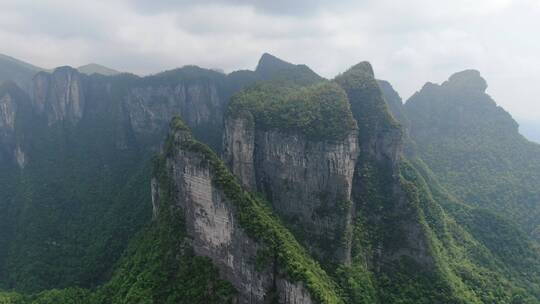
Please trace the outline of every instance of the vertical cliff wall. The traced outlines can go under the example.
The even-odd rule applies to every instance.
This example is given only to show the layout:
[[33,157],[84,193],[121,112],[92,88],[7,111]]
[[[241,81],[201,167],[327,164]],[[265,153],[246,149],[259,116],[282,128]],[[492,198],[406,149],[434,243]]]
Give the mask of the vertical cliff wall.
[[14,164],[23,169],[27,162],[25,150],[23,147],[22,136],[23,131],[21,127],[29,111],[29,104],[30,100],[27,94],[13,82],[5,82],[0,87],[0,165],[7,165]]
[[[340,303],[339,299],[330,288],[333,284],[323,271],[313,262],[285,228],[275,219],[266,206],[242,189],[215,154],[207,147],[193,140],[189,132],[179,119],[174,119],[173,130],[165,146],[165,166],[174,185],[175,193],[171,208],[180,208],[183,212],[185,220],[185,229],[192,240],[191,244],[198,255],[209,257],[220,270],[221,275],[233,284],[239,294],[239,303],[268,303],[273,297],[281,303],[301,304],[306,303]],[[164,190],[159,188],[158,183],[154,182],[154,208],[158,221],[160,209],[167,208],[160,199],[160,192]]]
[[248,189],[264,194],[284,220],[290,224],[292,230],[317,257],[327,261],[340,261],[346,263],[350,262],[350,243],[352,206],[350,197],[352,180],[358,149],[356,132],[352,132],[342,141],[311,141],[301,134],[288,134],[283,132],[258,130],[247,128],[243,118],[227,120],[225,131],[225,156],[233,173],[239,178]]
[[[308,126],[287,128],[286,122],[281,123],[275,122],[276,127],[267,127],[266,119],[274,119],[261,117],[258,109],[250,108],[252,104],[268,102],[268,108],[280,106],[271,104],[270,97],[266,100],[248,99],[245,103],[240,95],[232,103],[232,108],[238,107],[236,113],[230,112],[225,122],[224,143],[224,159],[233,173],[240,179],[246,188],[264,195],[295,235],[318,260],[328,263],[350,263],[353,206],[351,202],[351,188],[354,169],[359,150],[356,129],[344,93],[336,86],[329,83],[303,91],[298,89],[306,100],[294,106],[302,110],[291,115],[297,117],[308,116],[308,109],[320,101],[332,111],[343,111],[340,122],[332,121],[332,115],[316,117],[317,124],[327,124],[337,128],[343,127],[339,135],[325,136],[321,129],[312,134]],[[295,103],[284,96],[284,104]],[[312,115],[317,115],[323,113],[313,110]],[[272,110],[268,109],[267,115],[271,115]],[[308,92],[313,89],[316,93]]]
[[54,70],[53,73],[40,72],[34,77],[33,84],[33,105],[37,113],[47,115],[49,125],[65,120],[75,124],[82,118],[85,105],[85,97],[81,76],[77,70],[69,67],[62,67]]

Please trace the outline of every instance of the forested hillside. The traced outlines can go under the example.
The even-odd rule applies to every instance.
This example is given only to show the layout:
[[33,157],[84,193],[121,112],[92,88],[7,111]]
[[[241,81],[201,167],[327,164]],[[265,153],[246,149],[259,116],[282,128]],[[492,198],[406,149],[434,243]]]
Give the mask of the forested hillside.
[[416,145],[418,153],[439,179],[441,184],[461,199],[472,205],[494,211],[511,220],[528,234],[538,239],[540,235],[540,146],[525,139],[518,131],[518,125],[511,115],[497,105],[485,92],[487,84],[477,71],[470,70],[454,74],[442,85],[428,83],[407,101],[405,109],[411,125],[410,134]]

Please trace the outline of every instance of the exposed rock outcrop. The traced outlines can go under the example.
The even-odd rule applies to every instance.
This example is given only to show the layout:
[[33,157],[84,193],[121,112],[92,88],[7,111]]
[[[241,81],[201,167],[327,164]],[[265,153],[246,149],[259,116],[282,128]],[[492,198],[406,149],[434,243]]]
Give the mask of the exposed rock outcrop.
[[[351,188],[355,165],[359,150],[356,127],[351,115],[344,92],[334,84],[329,84],[324,87],[319,87],[316,95],[303,92],[312,99],[298,104],[295,108],[309,107],[320,102],[319,97],[331,95],[336,100],[325,100],[321,103],[336,110],[343,106],[344,114],[339,117],[339,121],[334,121],[331,114],[327,117],[320,117],[319,125],[325,124],[338,128],[344,123],[343,134],[334,138],[326,138],[324,132],[313,134],[304,129],[293,130],[297,127],[277,126],[273,128],[266,128],[257,113],[250,113],[249,104],[238,110],[240,114],[229,113],[226,119],[224,137],[224,158],[227,165],[247,189],[261,194],[265,197],[303,245],[320,261],[327,265],[331,263],[350,264],[353,206],[351,199]],[[241,99],[233,101],[233,107],[242,107],[235,102]],[[302,113],[300,109],[299,115],[308,117],[309,113]],[[271,116],[269,108],[265,115]],[[259,100],[249,100],[255,104]],[[351,123],[346,122],[350,118]]]
[[4,161],[4,158],[7,161],[14,159],[16,142],[15,141],[15,121],[17,109],[17,106],[13,98],[9,93],[5,92],[5,95],[1,96],[0,97],[0,161]]
[[17,164],[22,169],[26,164],[26,156],[24,150],[22,149],[20,139],[17,138],[16,133],[22,131],[17,129],[17,117],[21,118],[19,114],[25,110],[25,103],[28,99],[26,93],[13,82],[7,82],[0,85],[0,163],[12,163]]
[[350,262],[350,241],[352,213],[351,194],[351,187],[355,164],[358,153],[357,134],[353,130],[343,141],[312,141],[299,134],[288,134],[273,130],[256,130],[254,125],[241,118],[227,120],[225,131],[225,151],[224,156],[233,173],[252,191],[263,193],[272,204],[277,213],[289,223],[293,231],[318,258],[330,261]]
[[[237,208],[233,201],[215,181],[218,177],[214,167],[210,164],[210,160],[202,153],[182,147],[192,138],[188,130],[176,130],[173,134],[173,150],[166,159],[166,163],[176,189],[176,193],[173,204],[176,208],[180,208],[184,213],[186,231],[192,239],[192,245],[196,254],[209,257],[218,268],[222,276],[230,282],[238,290],[238,303],[266,303],[276,296],[280,303],[289,304],[308,304],[315,303],[303,283],[290,281],[272,256],[264,265],[256,262],[262,256],[268,254],[269,248],[260,240],[251,238],[241,226]],[[153,190],[154,210],[159,214],[159,191],[157,183],[153,183]]]
[[36,111],[41,114],[46,114],[50,126],[59,121],[68,121],[75,124],[83,117],[85,104],[85,96],[81,76],[78,71],[70,67],[61,67],[54,70],[52,74],[41,72],[34,77],[33,96],[33,104]]
[[199,81],[192,81],[186,82],[182,81],[170,86],[141,86],[137,85],[130,89],[125,101],[125,107],[129,116],[129,120],[136,135],[142,138],[149,137],[154,137],[158,134],[163,134],[171,118],[178,115],[182,116],[190,127],[195,129],[200,128],[207,132],[214,132],[220,129],[219,127],[223,120],[223,108],[226,101],[218,87],[218,81],[203,80]]
[[15,128],[15,118],[17,106],[12,97],[8,93],[0,98],[0,129],[4,132],[13,132]]

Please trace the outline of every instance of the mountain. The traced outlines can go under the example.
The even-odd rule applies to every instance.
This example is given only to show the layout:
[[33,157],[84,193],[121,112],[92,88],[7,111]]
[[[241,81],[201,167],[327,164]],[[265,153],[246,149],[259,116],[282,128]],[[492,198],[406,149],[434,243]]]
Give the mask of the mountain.
[[411,125],[410,133],[417,146],[417,152],[439,179],[442,185],[464,201],[474,206],[485,208],[496,212],[510,219],[527,233],[539,238],[540,219],[540,145],[528,141],[518,132],[518,124],[505,110],[498,106],[486,92],[487,84],[478,71],[467,70],[452,75],[447,81],[440,85],[428,83],[405,103],[405,110]]
[[0,83],[7,81],[12,81],[16,83],[19,87],[28,92],[30,91],[32,78],[37,72],[45,70],[44,69],[19,60],[6,55],[0,54]]
[[[228,75],[192,66],[188,66],[146,77],[125,74],[110,76],[94,74],[88,76],[70,67],[61,67],[49,72],[40,72],[32,79],[31,94],[27,94],[11,81],[0,86],[1,113],[0,118],[0,177],[4,182],[0,186],[0,221],[5,228],[0,234],[0,287],[31,292],[57,287],[79,286],[90,287],[103,281],[133,235],[149,218],[150,183],[151,158],[159,149],[167,133],[169,121],[176,115],[182,116],[197,138],[208,144],[217,151],[221,150],[223,116],[229,97],[240,88],[265,78],[272,79],[273,75],[268,73],[263,76],[253,71],[241,71]],[[287,75],[294,75],[294,65],[287,64]]]
[[89,63],[91,64],[84,65],[77,68],[77,70],[81,73],[88,75],[97,74],[99,74],[107,76],[111,76],[116,75],[121,73],[113,69],[106,67],[105,66],[93,63]]
[[[436,170],[420,157],[423,152],[403,153],[403,149],[413,141],[413,126],[395,120],[410,116],[389,83],[376,80],[372,65],[363,61],[328,81],[303,65],[293,65],[265,53],[254,71],[239,71],[227,74],[189,66],[146,77],[124,74],[111,76],[85,75],[70,67],[59,67],[51,73],[41,72],[34,77],[31,97],[11,82],[1,87],[0,139],[5,151],[0,162],[0,288],[14,291],[0,294],[0,300],[7,303],[65,303],[100,304],[131,303],[282,303],[286,304],[341,303],[536,303],[540,298],[540,256],[532,241],[509,221],[491,211],[479,208],[446,189]],[[461,82],[465,93],[482,88],[469,79]]]

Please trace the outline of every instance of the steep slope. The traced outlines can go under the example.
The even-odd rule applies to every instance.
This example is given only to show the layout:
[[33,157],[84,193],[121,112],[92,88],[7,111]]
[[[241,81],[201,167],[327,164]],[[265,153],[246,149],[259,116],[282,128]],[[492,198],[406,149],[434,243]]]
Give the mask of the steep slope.
[[15,82],[19,87],[28,92],[29,92],[31,87],[32,78],[37,72],[45,70],[41,68],[34,66],[30,64],[2,54],[0,54],[0,84],[4,82],[9,80]]
[[452,75],[442,86],[429,83],[407,101],[405,108],[411,124],[410,133],[417,146],[419,155],[433,171],[443,185],[458,197],[472,205],[489,209],[503,215],[518,224],[525,232],[538,238],[540,229],[540,145],[529,142],[519,133],[517,123],[484,92],[488,85],[477,71],[469,70]]
[[[347,288],[352,296],[353,303],[359,301],[355,297],[361,296],[355,288],[362,285],[362,281],[354,281],[358,276],[359,269],[366,268],[371,272],[377,291],[377,298],[381,303],[410,302],[420,303],[445,302],[459,303],[468,300],[473,302],[474,298],[469,289],[460,282],[456,282],[445,270],[447,265],[435,247],[437,240],[432,234],[432,228],[428,225],[421,205],[414,196],[417,190],[415,186],[404,182],[401,172],[402,131],[389,112],[381,91],[374,77],[373,69],[369,63],[363,62],[336,77],[336,82],[341,85],[347,94],[351,107],[352,113],[358,124],[360,152],[353,179],[352,199],[355,205],[353,257],[353,263],[347,273],[350,278]],[[364,303],[370,303],[369,299],[363,298]]]
[[[423,187],[428,190],[430,199],[435,201],[460,225],[461,235],[457,239],[462,240],[463,246],[468,252],[477,252],[478,254],[463,254],[462,249],[457,250],[453,243],[446,243],[445,247],[451,249],[452,255],[461,259],[465,258],[471,261],[456,264],[458,273],[469,273],[463,279],[470,285],[483,289],[477,291],[483,302],[493,302],[494,298],[508,302],[513,301],[536,302],[539,296],[540,289],[538,284],[540,272],[540,256],[535,244],[510,221],[487,209],[473,207],[462,201],[445,189],[439,182],[437,177],[431,170],[418,156],[417,150],[422,148],[415,143],[410,136],[406,139],[407,156],[411,164],[421,174]],[[401,124],[406,125],[408,121],[403,104],[400,102],[389,108],[393,111],[394,116],[406,120]],[[398,94],[390,86],[386,86],[387,90],[383,90],[386,100],[390,105]],[[490,288],[490,284],[507,286],[505,292]],[[463,242],[463,235],[465,231],[474,241]],[[455,223],[450,222],[449,227],[456,227]],[[482,275],[470,275],[473,271]],[[457,231],[453,228],[449,231]]]
[[402,126],[404,131],[407,133],[410,127],[410,123],[404,108],[402,99],[398,93],[397,93],[389,82],[384,80],[376,80],[380,88],[384,98],[387,104],[389,112],[391,113],[398,123],[399,122]]

